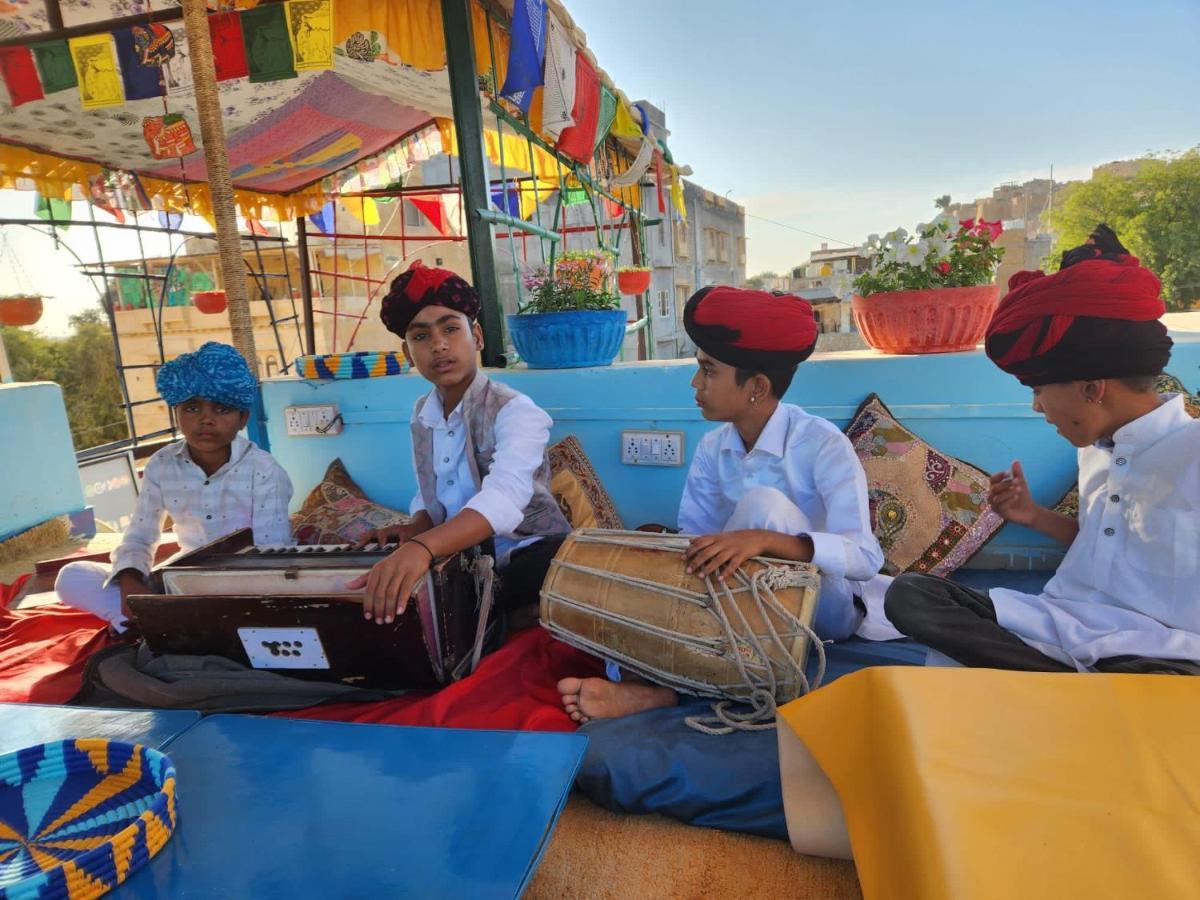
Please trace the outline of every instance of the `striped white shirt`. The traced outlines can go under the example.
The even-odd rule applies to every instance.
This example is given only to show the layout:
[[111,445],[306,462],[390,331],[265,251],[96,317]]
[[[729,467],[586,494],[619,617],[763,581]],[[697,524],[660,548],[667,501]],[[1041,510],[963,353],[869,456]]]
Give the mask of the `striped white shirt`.
[[113,574],[131,568],[149,575],[165,516],[170,515],[181,551],[190,551],[245,527],[253,528],[255,544],[292,544],[288,509],[293,490],[288,474],[270,454],[238,435],[232,443],[230,460],[210,477],[191,458],[183,439],[161,449],[150,458],[143,472],[141,490],[129,528],[111,557]]

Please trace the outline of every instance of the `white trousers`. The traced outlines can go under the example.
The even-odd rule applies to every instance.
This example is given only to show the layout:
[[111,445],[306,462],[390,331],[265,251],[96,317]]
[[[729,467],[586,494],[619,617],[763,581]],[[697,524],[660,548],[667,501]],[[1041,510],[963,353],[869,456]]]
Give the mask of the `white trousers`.
[[64,605],[86,611],[107,621],[119,632],[124,630],[122,623],[125,618],[121,610],[121,594],[119,586],[114,582],[106,587],[104,583],[111,573],[111,565],[90,561],[77,561],[66,564],[59,572],[54,586],[59,599]]

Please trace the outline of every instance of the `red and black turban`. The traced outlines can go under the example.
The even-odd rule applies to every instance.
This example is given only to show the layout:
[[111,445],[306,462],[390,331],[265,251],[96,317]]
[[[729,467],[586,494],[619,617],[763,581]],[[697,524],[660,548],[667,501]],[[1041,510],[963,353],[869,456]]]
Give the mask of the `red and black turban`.
[[798,296],[722,286],[702,288],[690,298],[684,309],[684,328],[697,347],[719,361],[739,368],[758,371],[800,363],[809,357],[815,348],[818,330],[812,309],[808,302]]
[[1165,313],[1158,278],[1128,253],[1111,230],[1101,225],[1084,245],[1064,253],[1060,271],[1049,276],[1040,271],[1020,271],[1009,280],[1009,292],[1001,301],[989,325],[985,343],[986,353],[999,367],[1030,386],[1161,373],[1169,359],[1172,342],[1159,318]]
[[475,289],[455,273],[444,269],[427,267],[418,259],[409,268],[394,279],[388,292],[382,300],[380,314],[382,322],[388,330],[403,338],[411,321],[421,309],[433,305],[443,306],[462,313],[474,322],[480,311],[480,299]]

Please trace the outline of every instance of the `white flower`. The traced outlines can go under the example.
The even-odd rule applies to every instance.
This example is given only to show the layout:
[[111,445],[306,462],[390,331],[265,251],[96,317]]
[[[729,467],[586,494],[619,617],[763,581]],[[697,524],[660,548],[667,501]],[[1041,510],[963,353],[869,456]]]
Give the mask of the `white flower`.
[[948,237],[936,231],[926,242],[930,251],[935,254],[935,259],[939,261],[949,256],[954,246],[954,241]]
[[900,251],[906,246],[902,243],[889,243],[883,250],[882,254],[878,259],[877,265],[886,265],[898,261]]
[[959,229],[959,223],[957,218],[946,213],[941,213],[931,222],[931,227],[944,231],[951,236],[956,236]]
[[929,236],[933,227],[928,223],[918,223],[916,227],[916,233],[922,236]]
[[922,265],[929,252],[929,244],[927,240],[921,239],[911,244],[907,244],[899,248],[898,253],[898,261],[903,262],[910,266],[916,267]]
[[908,239],[908,232],[902,226],[888,233],[884,236],[884,240],[890,244],[902,244]]

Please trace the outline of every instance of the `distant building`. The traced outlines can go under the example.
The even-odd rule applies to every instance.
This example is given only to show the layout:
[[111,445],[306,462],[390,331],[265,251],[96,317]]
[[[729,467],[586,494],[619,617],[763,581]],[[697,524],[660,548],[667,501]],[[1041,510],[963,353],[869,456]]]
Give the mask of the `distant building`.
[[788,290],[801,296],[812,304],[821,334],[828,334],[854,331],[849,304],[841,300],[835,293],[835,289],[843,279],[865,272],[870,266],[870,260],[862,255],[860,246],[831,248],[827,243],[822,243],[820,249],[812,251],[808,262],[792,270]]
[[1012,275],[1023,269],[1036,269],[1041,267],[1053,244],[1053,237],[1043,217],[1052,207],[1054,195],[1067,185],[1046,179],[1033,179],[1022,184],[1010,183],[1002,184],[994,189],[991,197],[979,198],[970,202],[950,204],[945,211],[961,220],[982,219],[1001,222],[1004,230],[996,244],[1006,251],[996,274],[996,281],[1003,289]]

